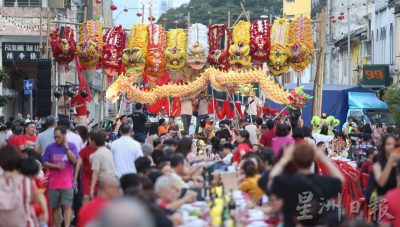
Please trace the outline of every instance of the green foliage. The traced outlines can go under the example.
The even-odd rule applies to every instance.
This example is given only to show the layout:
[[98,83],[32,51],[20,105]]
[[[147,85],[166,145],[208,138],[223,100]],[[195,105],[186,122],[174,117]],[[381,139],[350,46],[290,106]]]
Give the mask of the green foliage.
[[388,103],[390,112],[392,113],[397,125],[400,125],[400,87],[392,86],[386,89],[383,99]]
[[8,97],[4,96],[0,96],[0,107],[3,107],[7,105],[8,101]]
[[[265,15],[270,16],[270,14],[278,17],[282,15],[283,0],[206,0],[191,0],[189,4],[182,5],[182,6],[168,11],[160,17],[158,23],[163,25],[162,19],[167,18],[165,25],[168,28],[174,28],[173,21],[179,21],[180,23],[177,27],[184,27],[187,20],[188,11],[190,14],[190,19],[191,23],[197,23],[208,24],[211,18],[212,24],[220,24],[228,22],[228,10],[231,14],[231,25],[234,23],[242,11],[240,4],[242,2],[246,10],[250,11],[251,21],[259,19],[261,15]],[[241,18],[245,20],[245,17]]]
[[0,70],[0,82],[1,82],[7,79],[8,77],[8,73],[2,70]]

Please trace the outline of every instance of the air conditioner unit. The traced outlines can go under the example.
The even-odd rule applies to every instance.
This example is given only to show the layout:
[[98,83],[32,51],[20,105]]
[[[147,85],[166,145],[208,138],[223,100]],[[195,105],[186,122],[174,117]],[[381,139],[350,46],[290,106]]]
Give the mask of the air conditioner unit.
[[65,1],[72,1],[70,0],[50,0],[52,1],[48,1],[48,7],[51,8],[65,8]]

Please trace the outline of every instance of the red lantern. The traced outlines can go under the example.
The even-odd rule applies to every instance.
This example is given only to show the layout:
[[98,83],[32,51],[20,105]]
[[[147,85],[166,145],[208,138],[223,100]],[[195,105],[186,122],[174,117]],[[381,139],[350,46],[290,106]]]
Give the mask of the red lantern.
[[128,9],[126,8],[125,7],[123,11],[125,12],[128,12]]
[[179,23],[179,21],[173,21],[175,22],[171,22],[173,23],[175,27],[177,27]]
[[142,15],[142,13],[138,12],[135,14],[139,17],[143,16]]
[[342,11],[341,10],[340,15],[344,15],[344,12]]
[[163,22],[165,23],[167,20],[167,18],[163,18],[162,21]]
[[103,1],[100,0],[96,0],[96,3],[99,4]]
[[155,21],[155,17],[153,16],[151,16],[147,18],[149,19],[147,20],[151,21]]
[[331,20],[335,18],[334,14],[333,16],[332,14],[330,17]]
[[113,11],[117,10],[117,6],[113,4],[111,6],[110,4],[110,9]]
[[332,19],[331,22],[334,23],[336,22],[336,19]]
[[345,17],[342,15],[338,16],[339,21],[340,20],[343,20]]
[[185,23],[185,27],[188,28],[190,27],[190,24],[189,23]]

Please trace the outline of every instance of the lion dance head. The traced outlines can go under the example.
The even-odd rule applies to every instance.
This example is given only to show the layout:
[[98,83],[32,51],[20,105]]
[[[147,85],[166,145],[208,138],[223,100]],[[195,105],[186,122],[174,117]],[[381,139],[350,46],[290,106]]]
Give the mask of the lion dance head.
[[108,30],[103,37],[103,41],[105,42],[105,45],[102,56],[102,62],[103,68],[105,72],[108,76],[114,77],[118,75],[119,69],[121,63],[122,51],[125,46],[126,34],[124,30],[120,24],[118,27],[114,27]]
[[208,39],[208,27],[202,24],[197,23],[190,26],[188,32],[188,38],[187,59],[187,63],[192,69],[199,70],[205,67],[207,60],[209,48]]
[[[231,34],[230,30],[226,24],[222,25],[211,25],[209,28],[208,38],[210,47],[208,57],[208,63],[212,66],[218,69],[223,70],[228,70],[230,66],[229,63],[229,59],[230,39]],[[221,40],[225,40],[224,45],[221,45]]]
[[270,44],[271,46],[270,37],[270,25],[268,21],[266,20],[257,20],[252,23],[250,34],[251,32],[250,47],[250,51],[252,59],[259,68],[260,65],[261,67],[264,62],[267,62],[270,54]]
[[63,34],[60,34],[60,30],[61,29],[57,28],[50,34],[50,44],[52,48],[52,51],[54,58],[58,63],[63,64],[67,64],[71,62],[74,58],[76,49],[76,44],[74,38],[73,30],[71,29],[67,26],[63,31]]
[[176,71],[184,68],[186,64],[186,52],[187,40],[185,32],[181,29],[172,29],[168,31],[167,38],[167,45],[165,53],[166,57],[166,66],[169,70],[174,71]]
[[248,22],[243,21],[239,21],[235,26],[233,30],[233,45],[230,46],[229,51],[230,56],[229,57],[229,63],[233,69],[241,69],[246,68],[251,66],[250,45],[250,23]]

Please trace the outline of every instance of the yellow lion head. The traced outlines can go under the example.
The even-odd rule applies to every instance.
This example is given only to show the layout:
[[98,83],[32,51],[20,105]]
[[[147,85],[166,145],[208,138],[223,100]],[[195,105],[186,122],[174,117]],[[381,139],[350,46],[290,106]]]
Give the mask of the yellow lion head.
[[184,68],[186,64],[186,54],[187,38],[185,32],[181,29],[172,29],[168,31],[167,36],[167,44],[165,53],[166,57],[166,66],[169,70],[176,71]]
[[82,42],[80,42],[77,46],[77,51],[79,55],[79,60],[81,64],[85,65],[89,68],[94,68],[99,61],[102,51],[102,47],[98,45],[92,40],[86,40]]
[[122,61],[122,62],[127,68],[128,69],[133,69],[137,71],[143,71],[145,66],[145,58],[141,49],[141,48],[136,47],[134,48],[128,48],[123,50]]
[[306,45],[302,43],[298,42],[294,43],[289,44],[290,55],[290,65],[292,69],[298,72],[299,72],[303,70],[310,64],[312,56]]
[[244,67],[250,67],[251,65],[251,57],[249,56],[250,52],[250,46],[241,42],[240,43],[233,45],[230,46],[229,52],[230,54],[229,59],[229,63],[233,68],[240,69]]
[[288,60],[289,56],[289,52],[286,47],[284,47],[278,44],[274,44],[271,48],[270,54],[268,62],[268,66],[271,73],[276,76],[279,76],[283,74],[289,70]]
[[165,52],[166,58],[166,67],[171,70],[175,71],[184,68],[184,67],[186,63],[186,51],[175,47],[171,48],[167,48]]

